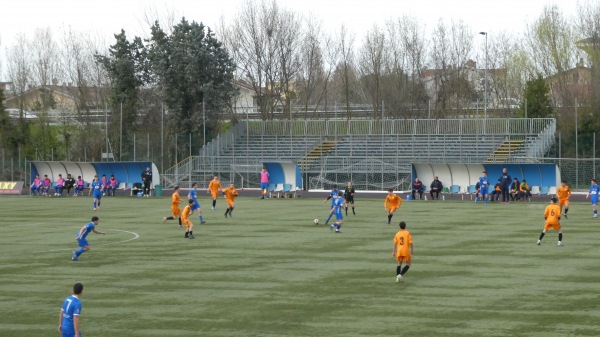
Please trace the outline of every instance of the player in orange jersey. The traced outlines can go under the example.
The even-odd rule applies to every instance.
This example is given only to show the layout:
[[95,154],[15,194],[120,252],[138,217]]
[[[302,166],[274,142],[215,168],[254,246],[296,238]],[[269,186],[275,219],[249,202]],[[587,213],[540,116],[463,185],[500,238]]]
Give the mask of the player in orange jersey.
[[174,191],[172,195],[172,203],[171,208],[172,212],[172,216],[166,217],[163,218],[163,223],[166,223],[167,220],[173,220],[177,217],[179,224],[179,226],[182,226],[182,221],[180,216],[181,214],[181,210],[179,206],[179,205],[182,201],[179,194],[179,186],[175,186]]
[[212,206],[212,210],[215,210],[216,206],[216,201],[218,197],[218,193],[219,191],[223,192],[223,189],[221,184],[218,178],[219,177],[215,175],[213,179],[209,182],[207,193],[211,193],[213,199]]
[[390,224],[393,216],[393,213],[399,208],[402,203],[402,198],[397,195],[393,193],[393,189],[389,188],[391,189],[388,189],[388,194],[386,197],[384,204],[384,209],[387,211],[388,215],[388,224]]
[[541,245],[541,241],[547,231],[547,230],[551,229],[558,230],[559,233],[558,238],[558,246],[562,246],[562,229],[560,223],[560,218],[561,212],[560,208],[557,204],[557,198],[552,196],[551,200],[550,205],[547,206],[544,213],[545,221],[544,229],[540,235],[536,245]]
[[238,196],[238,192],[233,183],[231,183],[228,188],[226,188],[223,192],[224,196],[226,197],[226,201],[228,205],[228,207],[225,213],[225,218],[229,213],[229,216],[232,216],[232,212],[234,208],[235,204],[234,203],[234,199]]
[[[396,234],[394,238],[394,242],[392,256],[397,259],[398,264],[396,268],[396,282],[400,281],[411,266],[412,256],[414,253],[414,248],[412,239],[412,235],[406,230],[406,224],[403,220],[399,225],[400,229]],[[402,268],[403,261],[405,264],[404,268]]]
[[193,224],[189,219],[190,213],[191,215],[193,211],[192,207],[195,202],[194,200],[190,199],[188,201],[188,205],[185,206],[181,216],[181,220],[182,224],[186,227],[185,238],[194,239],[193,232]]
[[560,208],[562,214],[563,205],[565,206],[564,211],[564,216],[567,220],[568,219],[567,212],[568,214],[569,206],[569,199],[571,195],[571,191],[569,187],[564,180],[561,181],[561,186],[558,187],[556,193],[557,198],[558,196],[558,205]]

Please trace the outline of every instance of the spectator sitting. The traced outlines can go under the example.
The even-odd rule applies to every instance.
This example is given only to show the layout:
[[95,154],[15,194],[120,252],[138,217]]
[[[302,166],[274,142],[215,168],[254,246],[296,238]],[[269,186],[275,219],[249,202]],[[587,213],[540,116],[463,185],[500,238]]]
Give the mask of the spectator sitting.
[[412,199],[415,200],[416,200],[415,196],[415,192],[419,193],[419,199],[422,199],[423,195],[424,187],[422,183],[419,179],[420,178],[415,178],[415,181],[412,186]]
[[74,188],[74,187],[76,183],[75,179],[70,175],[72,174],[67,174],[67,178],[65,181],[64,186],[64,190],[65,188],[67,192],[67,196],[71,195],[70,194],[71,189]]
[[494,190],[491,191],[490,196],[490,201],[499,201],[499,198],[502,193],[501,179],[498,179],[498,183],[495,185]]
[[104,196],[109,191],[109,187],[110,187],[108,179],[105,174],[103,174],[101,180],[101,187],[102,195]]
[[62,195],[62,191],[64,187],[65,182],[62,176],[62,174],[59,174],[57,182],[54,188],[55,189],[55,193],[54,196],[60,196]]
[[524,178],[523,180],[519,186],[519,199],[523,201],[530,201],[531,194],[531,190],[529,185]]
[[49,196],[49,191],[51,187],[51,181],[47,175],[44,175],[44,177],[42,181],[42,195],[50,197]]
[[75,190],[74,195],[75,196],[81,195],[85,187],[85,183],[81,176],[78,176],[78,180],[77,181]]
[[108,195],[110,196],[112,191],[112,196],[115,196],[115,192],[117,188],[118,184],[118,182],[114,176],[115,175],[111,175],[110,180],[109,178]]
[[[439,195],[441,191],[442,193],[443,187],[443,186],[441,182],[436,175],[433,181],[430,186],[430,191],[431,199],[438,199],[439,201]],[[434,194],[435,192],[435,196],[434,198]]]
[[517,178],[515,178],[514,177],[513,182],[510,187],[510,196],[512,201],[519,200],[519,194],[520,184]]

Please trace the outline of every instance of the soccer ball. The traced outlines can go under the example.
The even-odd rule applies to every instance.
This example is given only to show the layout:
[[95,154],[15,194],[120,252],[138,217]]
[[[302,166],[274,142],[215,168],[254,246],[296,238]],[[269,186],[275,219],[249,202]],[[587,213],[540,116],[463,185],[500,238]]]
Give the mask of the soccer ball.
[[319,219],[314,219],[314,221],[313,221],[315,225],[319,224]]

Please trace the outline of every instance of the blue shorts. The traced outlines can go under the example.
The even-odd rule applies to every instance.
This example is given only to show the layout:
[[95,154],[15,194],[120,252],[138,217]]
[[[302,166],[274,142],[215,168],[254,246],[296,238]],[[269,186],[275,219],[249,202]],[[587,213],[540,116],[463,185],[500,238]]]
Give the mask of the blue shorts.
[[337,220],[343,220],[343,217],[341,211],[337,212],[334,212],[334,216],[335,215]]
[[481,188],[480,190],[480,194],[483,195],[487,195],[488,193],[487,187],[485,188]]
[[[67,332],[63,331],[62,333],[62,337],[74,337],[75,335],[75,334],[74,330],[72,330]],[[80,330],[79,333],[80,337],[83,337],[83,335]]]
[[261,187],[261,191],[262,190],[268,189],[269,185],[269,183],[267,182],[261,182],[260,189]]
[[597,205],[598,203],[598,199],[599,199],[597,195],[596,197],[592,197],[591,200],[591,204],[593,205]]
[[84,247],[89,246],[89,244],[87,240],[88,239],[77,239],[78,243],[79,248],[80,247]]
[[191,206],[191,210],[193,211],[201,208],[201,207],[198,201],[196,200],[194,200],[194,202]]
[[102,193],[100,192],[94,192],[93,194],[93,198],[97,199],[101,199],[102,195]]

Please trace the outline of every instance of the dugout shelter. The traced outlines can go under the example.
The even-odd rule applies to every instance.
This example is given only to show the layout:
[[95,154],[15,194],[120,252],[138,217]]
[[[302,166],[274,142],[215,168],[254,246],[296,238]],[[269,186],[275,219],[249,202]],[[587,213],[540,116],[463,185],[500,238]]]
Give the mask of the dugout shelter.
[[269,191],[271,192],[283,193],[284,197],[288,193],[295,195],[296,191],[302,188],[302,174],[297,164],[293,162],[279,161],[272,161],[267,162],[263,162],[263,166],[266,167],[267,171],[269,174]]

